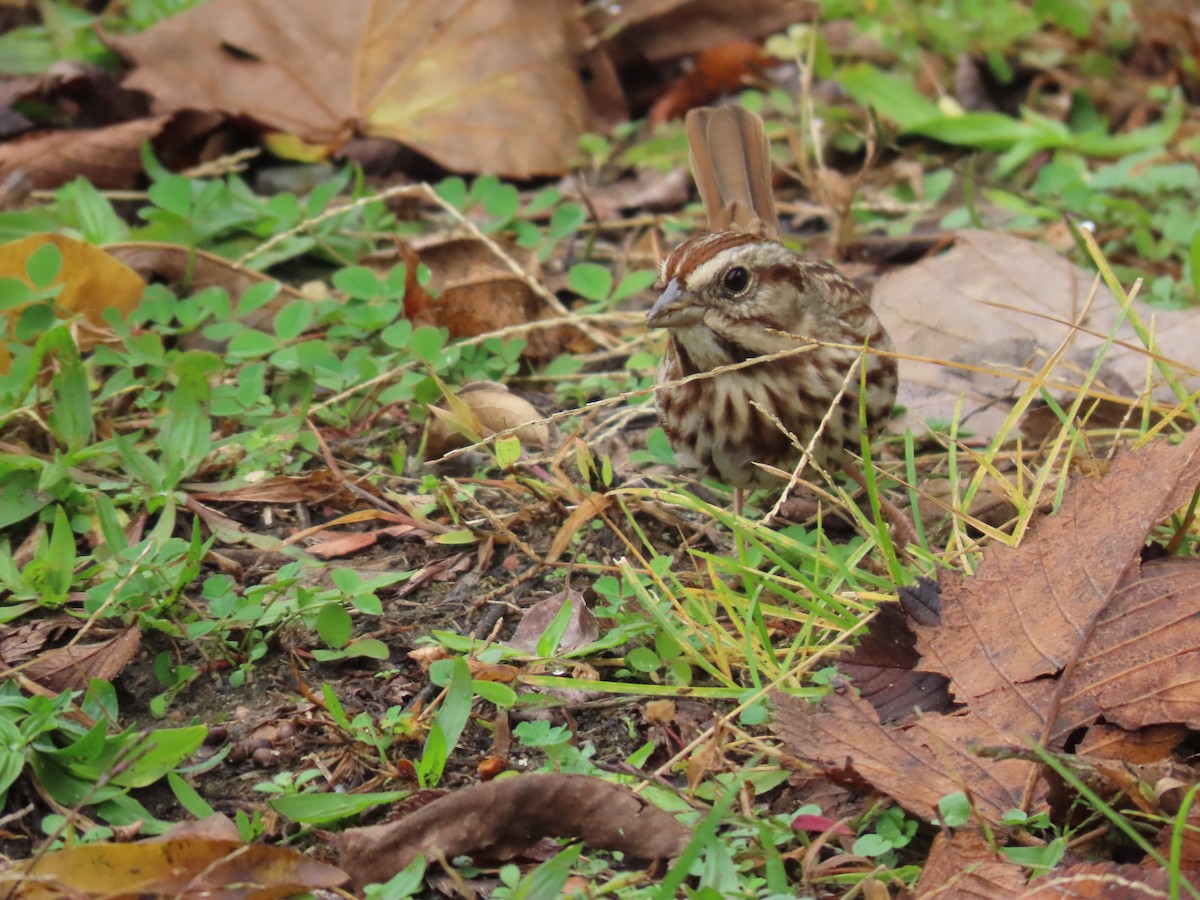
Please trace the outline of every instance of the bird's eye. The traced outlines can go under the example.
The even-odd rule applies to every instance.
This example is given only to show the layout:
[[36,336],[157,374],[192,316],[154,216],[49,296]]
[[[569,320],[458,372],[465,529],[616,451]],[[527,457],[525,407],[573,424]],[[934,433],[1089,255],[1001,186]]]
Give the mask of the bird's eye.
[[726,271],[723,277],[723,284],[726,290],[731,294],[736,295],[741,293],[747,289],[750,283],[750,275],[747,269],[742,266],[735,266]]

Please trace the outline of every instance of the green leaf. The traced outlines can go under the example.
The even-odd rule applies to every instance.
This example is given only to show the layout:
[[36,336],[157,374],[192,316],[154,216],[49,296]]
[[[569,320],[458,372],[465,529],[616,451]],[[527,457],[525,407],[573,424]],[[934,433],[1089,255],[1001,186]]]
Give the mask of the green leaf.
[[426,867],[424,855],[418,855],[410,864],[383,884],[366,886],[364,895],[367,900],[408,900],[422,890]]
[[594,263],[584,262],[573,265],[568,274],[568,287],[585,298],[594,302],[599,302],[607,299],[612,288],[612,277],[607,268]]
[[464,209],[467,199],[467,187],[463,178],[456,176],[452,176],[438,183],[434,189],[437,195],[455,208],[460,210]]
[[318,614],[316,624],[317,631],[322,640],[329,646],[335,648],[342,648],[349,640],[352,630],[352,621],[350,616],[341,604],[336,602],[331,602],[324,605]]
[[659,275],[655,270],[636,270],[626,274],[613,292],[612,297],[612,302],[618,302],[642,291],[650,287]]
[[35,298],[35,292],[23,280],[10,276],[0,277],[0,311],[11,309],[28,304]]
[[30,341],[46,333],[56,324],[57,318],[54,309],[46,302],[36,302],[21,311],[13,331],[14,336],[20,341]]
[[650,673],[658,670],[661,666],[660,660],[653,651],[645,647],[638,647],[630,651],[625,658],[626,665],[635,671]]
[[76,557],[75,534],[68,517],[62,506],[57,506],[48,544],[48,552],[44,555],[39,552],[38,556],[44,565],[41,574],[41,583],[44,602],[55,605],[65,600],[72,586]]
[[197,819],[201,819],[214,814],[216,812],[182,776],[173,771],[167,774],[167,781],[180,805],[189,813]]
[[16,725],[6,718],[0,716],[0,808],[4,808],[7,791],[20,775],[24,768],[26,740]]
[[175,483],[194,472],[207,456],[212,446],[212,425],[208,410],[211,392],[207,374],[220,365],[214,355],[205,351],[186,351],[176,362],[173,368],[178,376],[178,383],[167,399],[167,409],[159,435],[159,442],[168,465],[169,479]]
[[542,658],[548,658],[553,657],[569,624],[573,610],[571,598],[564,594],[563,601],[554,617],[538,639],[536,646],[537,655]]
[[482,699],[493,704],[502,709],[510,709],[517,703],[517,694],[512,688],[505,684],[498,682],[475,680],[473,684],[473,692]]
[[557,207],[552,214],[548,228],[548,234],[551,239],[558,240],[576,232],[586,222],[587,214],[586,210],[582,204],[571,202],[566,202]]
[[1189,253],[1191,280],[1194,293],[1200,294],[1200,230],[1197,230],[1192,239]]
[[39,476],[36,470],[25,468],[14,468],[0,475],[0,530],[26,519],[35,514],[51,502],[51,494],[39,490]]
[[114,439],[122,465],[122,471],[132,478],[149,486],[158,492],[164,489],[166,477],[164,469],[135,445],[132,438],[127,435],[119,435]]
[[397,802],[409,795],[405,790],[356,794],[314,793],[295,794],[271,799],[268,803],[275,811],[292,821],[307,824],[322,825],[338,821],[356,815],[373,808]]
[[65,218],[73,219],[84,239],[93,244],[107,244],[125,240],[129,233],[129,226],[116,213],[111,202],[82,176],[60,188],[55,196],[56,206],[62,210]]
[[387,660],[390,655],[390,650],[386,644],[377,639],[364,638],[350,642],[342,648],[341,653],[344,658],[362,658],[378,660]]
[[282,308],[276,315],[274,322],[274,329],[277,336],[284,340],[293,340],[301,335],[312,321],[314,313],[314,305],[306,300],[295,300]]
[[362,299],[373,299],[383,295],[383,286],[377,275],[371,270],[362,266],[351,266],[339,270],[334,273],[332,280],[334,287],[351,297]]
[[226,354],[232,359],[249,359],[268,355],[279,348],[279,340],[275,336],[250,328],[245,328],[234,335],[230,341]]
[[507,222],[516,216],[520,203],[519,193],[514,185],[506,183],[501,183],[488,190],[483,199],[484,210],[488,215],[502,222]]
[[111,772],[112,783],[125,787],[145,787],[157,781],[193,754],[207,735],[208,729],[202,724],[189,727],[158,729],[149,733],[139,745],[129,751],[131,761],[128,766]]
[[562,890],[572,873],[573,868],[583,851],[583,845],[578,843],[564,849],[540,865],[532,872],[523,878],[509,896],[514,900],[534,900],[562,895]]
[[445,545],[456,545],[471,544],[477,542],[478,538],[474,532],[469,529],[463,528],[450,531],[437,535],[433,538],[434,542]]
[[446,342],[446,335],[441,329],[431,326],[419,326],[411,335],[409,345],[414,354],[424,361],[430,363],[435,362]]
[[402,319],[387,327],[380,333],[380,337],[384,344],[393,349],[404,349],[408,346],[413,332],[412,323],[406,319]]
[[514,434],[496,439],[495,444],[495,452],[497,463],[501,468],[507,469],[516,463],[520,457],[521,451],[521,442]]
[[896,123],[902,130],[909,131],[931,120],[943,118],[942,114],[935,103],[924,96],[910,83],[892,73],[882,71],[866,62],[843,68],[836,78],[842,86],[858,103],[875,108],[880,115]]
[[63,261],[61,251],[54,243],[48,242],[39,246],[31,253],[26,262],[26,273],[31,283],[42,290],[51,286],[61,273]]
[[44,345],[48,351],[54,351],[59,363],[59,369],[51,380],[51,407],[49,415],[49,424],[56,438],[67,447],[68,452],[74,452],[85,446],[91,438],[93,426],[91,395],[85,370],[78,350],[67,327],[61,326],[52,329],[43,336]]
[[851,851],[856,855],[867,857],[878,857],[892,850],[893,846],[889,841],[877,834],[865,834],[854,841]]
[[970,801],[966,794],[962,791],[953,793],[941,798],[938,803],[939,819],[945,825],[953,828],[961,826],[970,821],[971,813],[971,806]]
[[192,183],[189,179],[177,175],[169,174],[149,186],[148,197],[153,204],[161,209],[186,219],[192,213]]
[[[449,663],[450,678],[442,704],[428,735],[422,756],[417,765],[425,787],[435,786],[440,780],[450,751],[455,747],[468,721],[473,700],[472,681],[468,665],[463,658],[457,657],[451,661],[440,661]],[[436,684],[441,680],[431,667],[430,677]],[[445,672],[447,666],[437,666],[438,674]]]

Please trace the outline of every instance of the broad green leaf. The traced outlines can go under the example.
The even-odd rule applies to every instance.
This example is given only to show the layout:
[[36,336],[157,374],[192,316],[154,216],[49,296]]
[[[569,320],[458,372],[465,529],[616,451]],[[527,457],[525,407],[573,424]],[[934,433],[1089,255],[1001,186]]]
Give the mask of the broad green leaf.
[[324,605],[318,614],[316,624],[317,631],[322,640],[329,646],[335,648],[341,648],[348,642],[352,631],[352,622],[351,618],[342,605],[336,602],[329,602]]
[[26,263],[26,273],[31,283],[39,289],[43,290],[51,286],[58,277],[62,270],[63,260],[61,252],[57,246],[52,243],[44,243],[31,253]]
[[373,808],[397,802],[408,796],[407,790],[356,794],[318,793],[304,793],[274,798],[267,802],[278,813],[295,822],[318,825],[331,823],[356,815]]
[[91,395],[85,370],[78,350],[67,326],[52,328],[45,336],[47,348],[53,350],[59,361],[59,367],[51,381],[51,407],[49,415],[49,424],[56,438],[67,447],[68,452],[74,452],[85,446],[91,438],[93,427]]
[[207,456],[212,446],[212,424],[208,411],[211,392],[207,374],[220,365],[213,355],[202,351],[187,351],[173,366],[179,380],[167,400],[167,409],[159,435],[159,442],[168,465],[169,479],[174,483],[193,472]]
[[514,434],[497,439],[495,443],[495,452],[497,463],[501,468],[509,468],[517,462],[521,454],[521,442]]
[[861,104],[875,108],[880,115],[896,123],[905,131],[913,130],[924,123],[945,117],[934,102],[923,95],[909,82],[890,73],[886,73],[866,62],[844,68],[837,76],[837,80],[854,99]]
[[612,276],[608,269],[595,263],[584,262],[573,265],[568,274],[568,287],[585,298],[594,302],[599,302],[608,298],[612,288]]
[[[37,513],[51,501],[52,497],[47,493],[39,490],[39,472],[29,468],[13,468],[0,474],[0,530],[24,520]],[[4,467],[0,461],[0,470]]]

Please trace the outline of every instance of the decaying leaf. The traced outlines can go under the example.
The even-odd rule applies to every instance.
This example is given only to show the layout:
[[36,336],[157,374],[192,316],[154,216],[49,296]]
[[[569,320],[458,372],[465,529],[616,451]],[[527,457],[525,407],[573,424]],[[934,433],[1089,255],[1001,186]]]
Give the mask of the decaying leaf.
[[347,873],[293,850],[257,845],[245,845],[238,841],[201,838],[182,838],[129,844],[81,844],[66,850],[44,854],[0,872],[0,888],[14,900],[50,900],[54,898],[203,896],[219,900],[284,896],[318,888],[332,888],[347,881]]
[[1134,865],[1120,865],[1109,863],[1087,863],[1055,870],[1050,874],[1031,883],[1028,890],[1020,895],[1021,900],[1109,900],[1114,897],[1123,900],[1135,900],[1167,897],[1171,878],[1165,870]]
[[106,640],[49,650],[25,666],[25,675],[53,691],[84,690],[93,677],[109,682],[118,676],[140,648],[141,630],[135,627],[131,627]]
[[570,50],[568,27],[560,0],[342,0],[293,0],[285,5],[265,0],[216,0],[164,21],[142,33],[112,40],[137,66],[125,85],[151,94],[159,111],[194,109],[245,116],[314,144],[340,145],[355,134],[399,140],[454,170],[485,171],[516,178],[564,173],[576,152],[576,139],[588,127],[584,95]]
[[343,867],[354,873],[356,884],[385,881],[422,853],[428,859],[466,855],[506,859],[546,837],[582,839],[591,848],[618,850],[636,859],[666,859],[680,854],[691,837],[691,830],[628,789],[591,776],[559,774],[530,774],[478,784],[452,793],[393,823],[346,830],[333,839]]
[[876,710],[846,684],[832,692],[820,706],[781,697],[776,729],[791,751],[837,781],[885,791],[910,810],[929,818],[941,796],[968,789],[981,815],[994,821],[1006,810],[1025,803],[1033,762],[981,758],[974,751],[986,747],[1006,747],[1021,752],[1030,740],[1060,752],[1068,736],[1103,720],[1129,730],[1181,723],[1196,729],[1200,714],[1200,562],[1176,557],[1142,562],[1142,550],[1150,530],[1187,503],[1200,482],[1200,432],[1194,432],[1176,447],[1164,439],[1118,457],[1104,478],[1080,479],[1069,489],[1058,513],[1034,523],[1017,549],[995,544],[988,548],[973,578],[942,585],[940,621],[917,624],[918,669],[943,675],[963,710],[953,714],[894,715],[900,724],[884,727]]
[[142,172],[141,147],[160,133],[169,117],[161,116],[103,127],[34,134],[0,146],[0,184],[17,171],[25,173],[34,188],[54,189],[77,177],[84,177],[98,189],[118,189],[135,187]]
[[580,592],[568,589],[562,593],[539,602],[525,611],[512,636],[506,643],[515,648],[534,652],[540,639],[560,611],[564,602],[569,602],[571,610],[566,629],[555,651],[562,654],[594,642],[599,635],[599,623],[586,604]]
[[871,704],[885,723],[909,718],[918,709],[924,712],[950,712],[954,707],[945,676],[920,670],[913,624],[937,624],[940,606],[936,583],[921,578],[915,588],[903,587],[899,590],[899,604],[881,605],[869,631],[854,649],[842,658],[838,668],[852,680],[863,698]]
[[1026,886],[1027,876],[1021,867],[998,856],[983,833],[976,828],[969,827],[936,835],[914,893],[919,897],[942,900],[1005,900],[1019,896]]
[[455,396],[456,402],[446,404],[452,408],[431,407],[426,448],[427,457],[433,459],[458,446],[463,446],[472,441],[514,428],[516,436],[523,445],[535,448],[547,448],[550,440],[550,426],[540,421],[543,417],[530,402],[510,392],[505,385],[491,382],[478,382],[464,386]]
[[[451,338],[470,338],[502,329],[525,325],[557,315],[530,287],[541,275],[536,252],[507,243],[499,244],[500,248],[525,276],[520,276],[486,244],[474,238],[434,236],[399,248],[401,259],[408,267],[405,296],[405,313],[415,325],[431,325],[447,328]],[[577,329],[560,326],[530,328],[520,335],[526,342],[525,356],[546,361],[557,355],[568,341],[579,336]],[[423,263],[431,272],[428,286],[418,284],[415,275],[418,263]],[[383,261],[377,256],[371,262]]]
[[[951,421],[961,400],[961,420],[977,435],[991,438],[1029,382],[1007,375],[1035,373],[1072,331],[1068,324],[1077,320],[1086,308],[1095,277],[1041,244],[1002,232],[960,231],[950,252],[889,273],[876,286],[871,303],[901,352],[899,404],[907,410],[906,423],[921,431],[929,421]],[[1117,300],[1103,285],[1080,325],[1096,334],[1074,333],[1069,349],[1054,371],[1060,396],[1073,393],[1069,386],[1081,384],[1118,315]],[[1144,393],[1148,360],[1132,327],[1126,321],[1116,333],[1128,346],[1114,345],[1106,355],[1095,386],[1115,396],[1134,398]],[[1155,335],[1161,355],[1200,370],[1200,356],[1194,336],[1200,320],[1200,309],[1155,312]],[[907,356],[941,360],[992,371],[981,372],[920,361]],[[1156,398],[1175,400],[1159,379],[1150,386]],[[1192,391],[1200,389],[1200,379],[1183,379]]]

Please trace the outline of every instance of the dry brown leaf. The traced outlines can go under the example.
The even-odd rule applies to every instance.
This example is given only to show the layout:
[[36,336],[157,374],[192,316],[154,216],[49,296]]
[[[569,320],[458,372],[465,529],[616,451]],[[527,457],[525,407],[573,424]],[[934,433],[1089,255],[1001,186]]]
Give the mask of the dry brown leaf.
[[969,789],[979,812],[990,821],[998,821],[1006,811],[1019,806],[1029,770],[1029,764],[1014,760],[996,762],[980,758],[973,753],[974,746],[1001,743],[1000,736],[993,733],[988,741],[986,727],[964,716],[931,716],[903,726],[882,726],[874,709],[845,684],[826,696],[820,705],[798,698],[775,695],[777,714],[772,730],[784,741],[788,752],[812,764],[827,779],[859,790],[880,790],[927,821],[936,815],[938,801],[949,794]]
[[957,830],[951,834],[943,832],[935,837],[915,890],[915,895],[923,900],[1004,900],[1017,897],[1026,888],[1027,876],[1022,868],[996,855],[992,850],[987,839],[978,828],[967,827]]
[[525,611],[512,636],[505,643],[512,647],[535,653],[539,640],[558,614],[564,602],[569,602],[571,610],[567,626],[555,652],[562,654],[594,642],[599,637],[599,623],[585,603],[582,593],[569,589],[562,593],[538,602]]
[[[1072,330],[1051,320],[1074,322],[1085,307],[1095,277],[1041,244],[999,232],[967,231],[959,233],[951,251],[886,275],[875,288],[872,305],[902,354],[1028,374],[1038,370]],[[903,423],[921,431],[930,420],[951,421],[961,399],[962,419],[974,433],[990,439],[1011,409],[1014,398],[1026,391],[1028,384],[1003,375],[984,374],[901,358],[899,404],[908,411]],[[1200,370],[1200,345],[1193,339],[1200,321],[1200,309],[1154,312],[1159,351],[1171,359]],[[1138,397],[1145,389],[1147,366],[1145,354],[1116,345],[1107,354],[1096,386],[1121,397]],[[1096,356],[1103,339],[1078,332],[1053,377],[1080,384]],[[1104,336],[1111,330],[1118,312],[1116,298],[1102,285],[1082,325]],[[1116,332],[1121,340],[1142,347],[1128,322]],[[1155,373],[1154,394],[1161,399],[1175,400]],[[1184,379],[1192,391],[1200,389],[1200,379]]]
[[[525,275],[527,280],[521,278],[485,243],[474,238],[434,236],[428,239],[399,246],[399,255],[408,267],[404,302],[406,315],[417,325],[431,325],[447,328],[452,339],[469,338],[501,329],[524,325],[556,315],[529,286],[541,277],[536,251],[501,242],[501,248]],[[527,343],[524,355],[535,360],[547,360],[559,354],[566,343],[579,336],[577,329],[559,326],[551,328],[531,328],[522,336]],[[423,263],[431,271],[428,289],[416,282],[417,263]],[[368,260],[386,262],[389,268],[395,261],[389,258]]]
[[[237,482],[229,484],[223,491],[219,485],[204,485],[209,490],[192,492],[192,496],[199,500],[224,502],[299,503],[314,504],[328,501],[347,490],[345,479],[326,468],[298,476],[275,476],[251,483]],[[368,483],[360,486],[364,492],[376,493]]]
[[[941,623],[916,627],[923,668],[950,677],[954,696],[1014,745],[1041,736],[1051,715],[1050,746],[1058,746],[1068,732],[1100,716],[1127,729],[1169,722],[1200,723],[1200,687],[1192,676],[1200,662],[1200,592],[1171,593],[1192,583],[1194,561],[1165,560],[1139,567],[1141,551],[1150,530],[1188,502],[1200,479],[1200,434],[1197,430],[1176,448],[1164,440],[1118,457],[1104,478],[1077,480],[1066,495],[1058,513],[1034,523],[1017,549],[993,543],[972,578],[943,585]],[[1056,677],[1071,660],[1077,664],[1068,690]],[[1062,696],[1062,708],[1055,708],[1055,698]]]
[[1118,865],[1110,863],[1087,863],[1057,870],[1033,882],[1025,892],[1018,895],[1020,900],[1140,900],[1159,900],[1168,896],[1170,877],[1164,870],[1133,865]]
[[597,35],[612,35],[611,45],[618,60],[622,62],[632,57],[661,60],[690,55],[715,45],[752,37],[764,37],[799,21],[811,21],[815,16],[817,4],[810,0],[741,0],[737,3],[719,0],[627,0],[618,4],[596,4],[590,7],[589,24]]
[[431,406],[426,445],[426,457],[432,459],[438,457],[454,447],[464,446],[473,440],[516,428],[515,435],[523,445],[535,448],[544,448],[549,445],[551,433],[548,425],[539,421],[543,417],[530,402],[510,392],[506,385],[490,382],[479,382],[466,385],[457,394],[451,410]]
[[868,632],[857,645],[840,660],[838,669],[851,679],[863,698],[872,704],[883,722],[906,720],[918,709],[926,713],[951,711],[954,706],[945,676],[917,670],[919,655],[916,648],[916,636],[912,629],[914,623],[937,624],[940,606],[936,584],[922,577],[915,587],[899,588],[899,603],[880,606]]
[[0,664],[7,666],[15,666],[35,656],[48,641],[59,637],[64,633],[72,633],[82,626],[81,622],[64,615],[35,620],[18,626],[0,625]]
[[576,152],[576,139],[588,127],[584,95],[570,50],[567,24],[559,0],[406,0],[295,0],[283,5],[269,0],[214,0],[136,35],[112,39],[115,46],[138,66],[125,84],[153,95],[157,110],[199,109],[243,115],[316,144],[339,145],[355,134],[399,140],[453,170],[489,172],[519,178],[565,172]]
[[132,121],[101,128],[59,131],[32,135],[0,145],[0,184],[19,171],[26,174],[35,189],[54,189],[81,175],[99,189],[125,189],[135,187],[142,172],[141,147],[160,133],[169,117],[161,116]]
[[1136,731],[1132,731],[1101,723],[1089,728],[1082,741],[1076,746],[1075,751],[1078,755],[1096,758],[1120,759],[1136,765],[1148,764],[1169,759],[1174,749],[1188,736],[1188,729],[1180,724],[1171,724],[1151,726]]
[[589,494],[578,504],[558,531],[545,558],[545,562],[552,563],[558,560],[567,549],[571,541],[579,530],[607,510],[616,500],[608,494]]
[[140,647],[141,630],[132,626],[107,640],[50,650],[28,664],[24,670],[27,677],[54,691],[84,690],[93,677],[109,682],[121,673]]
[[0,873],[0,886],[12,900],[55,900],[59,898],[183,896],[203,896],[217,900],[262,900],[318,888],[333,888],[349,879],[341,870],[289,849],[243,844],[238,841],[201,838],[186,838],[133,844],[85,844],[57,852],[43,854]]
[[357,884],[386,881],[422,853],[428,859],[465,855],[506,859],[546,837],[580,838],[592,848],[618,850],[637,859],[659,859],[677,856],[691,839],[691,830],[628,789],[591,776],[559,774],[529,774],[470,786],[441,798],[398,821],[383,825],[349,829],[334,838],[341,865],[353,873]]
[[1186,503],[1200,481],[1200,431],[1196,431],[1177,447],[1164,440],[1118,457],[1104,478],[1079,480],[1068,491],[1057,515],[1034,522],[1018,549],[992,544],[972,578],[943,585],[941,622],[916,624],[921,669],[946,676],[963,711],[953,715],[925,715],[885,728],[870,705],[846,686],[831,694],[821,707],[782,697],[775,729],[795,755],[815,762],[820,773],[841,782],[885,791],[906,807],[928,818],[942,795],[968,789],[982,815],[989,820],[1024,802],[1033,764],[1014,759],[994,761],[973,755],[984,747],[1024,748],[1029,739],[1059,751],[1068,735],[1099,720],[1130,729],[1200,720],[1200,562],[1171,558],[1141,563],[1142,548],[1151,530]]

